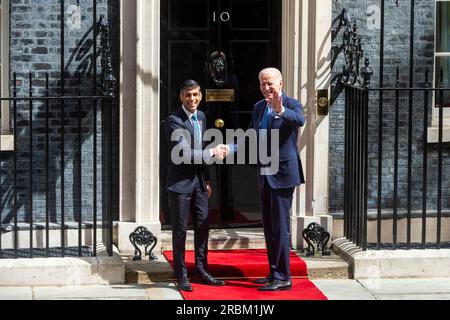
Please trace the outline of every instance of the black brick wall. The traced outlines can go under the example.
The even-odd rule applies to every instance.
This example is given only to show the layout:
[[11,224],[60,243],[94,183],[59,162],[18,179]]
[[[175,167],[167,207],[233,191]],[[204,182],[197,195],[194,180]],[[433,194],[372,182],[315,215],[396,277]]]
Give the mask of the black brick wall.
[[[30,71],[33,79],[32,90],[34,96],[45,95],[45,74],[49,74],[49,95],[59,95],[61,90],[61,45],[60,0],[11,0],[10,27],[10,72],[12,81],[15,72],[17,79],[17,96],[27,96],[30,90],[29,75]],[[79,28],[73,28],[66,18],[64,42],[65,95],[72,95],[80,91],[82,95],[92,95],[93,91],[91,57],[93,53],[92,46],[93,2],[89,0],[80,0],[81,24]],[[103,153],[103,127],[100,104],[97,110],[97,122],[94,129],[93,121],[94,109],[91,101],[84,101],[81,107],[82,129],[82,188],[81,203],[84,221],[92,221],[93,203],[93,143],[94,131],[97,136],[97,168],[98,172],[97,185],[97,202],[99,218],[102,213],[102,185],[104,181],[102,169]],[[76,213],[80,205],[77,191],[78,141],[78,104],[68,102],[64,104],[65,119],[64,176],[66,221],[76,221]],[[45,104],[41,102],[34,102],[32,115],[33,123],[32,139],[33,145],[33,213],[35,222],[45,222],[46,193],[45,174],[46,163],[45,152],[45,139],[47,131],[45,125]],[[18,159],[18,222],[29,222],[29,178],[30,120],[29,103],[17,102],[17,125],[14,129],[17,135],[17,148],[15,152]],[[50,127],[48,131],[50,139],[50,182],[49,207],[52,222],[60,222],[61,203],[61,101],[55,101],[50,104]],[[2,223],[13,223],[13,213],[14,153],[1,153],[1,173]],[[98,19],[102,14],[112,27],[111,33],[114,73],[119,80],[119,37],[120,25],[119,0],[97,1],[97,9]],[[113,107],[113,181],[113,210],[116,220],[118,215],[118,107],[116,100]],[[66,11],[75,1],[65,1]],[[11,108],[11,128],[13,128],[13,108]],[[98,74],[102,70],[98,59]],[[98,38],[98,52],[102,51]],[[77,80],[81,76],[81,86]],[[13,93],[13,85],[11,85],[11,97]]]
[[[384,87],[394,87],[396,83],[396,67],[400,69],[400,85],[408,88],[410,80],[410,1],[398,1],[398,8],[395,1],[385,1]],[[333,2],[334,27],[338,26],[337,19],[343,8],[347,8],[351,21],[357,20],[359,34],[363,36],[363,46],[365,57],[369,57],[374,74],[371,83],[372,88],[380,88],[380,29],[372,27],[374,9],[381,8],[380,1],[359,1],[342,0]],[[344,98],[342,93],[330,108],[330,148],[329,203],[330,212],[339,215],[343,212],[344,166]],[[430,82],[433,78],[434,50],[435,0],[417,0],[415,9],[414,64],[413,87],[424,87],[425,68],[430,69]],[[384,95],[383,135],[383,144],[382,207],[389,212],[393,205],[394,171],[394,129],[395,95],[390,93]],[[423,171],[422,167],[423,139],[423,124],[424,110],[428,109],[431,126],[431,104],[425,107],[423,93],[415,93],[413,97],[413,102],[412,189],[412,210],[418,211],[422,209]],[[379,95],[376,91],[370,93],[369,120],[369,210],[376,208],[378,179],[378,115]],[[398,186],[400,211],[406,208],[407,190],[407,140],[409,112],[408,113],[409,101],[408,93],[402,93],[400,97],[400,124],[399,175]],[[427,207],[432,211],[436,209],[437,197],[437,154],[435,145],[427,145],[428,161]],[[443,209],[450,209],[450,170],[449,147],[445,144],[443,154],[444,163],[443,173]],[[332,76],[334,84],[338,82],[344,60],[342,52],[333,67]],[[333,45],[342,46],[343,28],[333,41]]]

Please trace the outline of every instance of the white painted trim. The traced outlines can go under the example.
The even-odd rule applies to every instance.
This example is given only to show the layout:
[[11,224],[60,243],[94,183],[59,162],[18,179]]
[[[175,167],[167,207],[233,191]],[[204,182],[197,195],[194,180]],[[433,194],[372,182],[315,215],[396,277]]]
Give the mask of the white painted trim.
[[[321,215],[328,215],[328,207],[329,171],[329,136],[329,116],[318,116],[316,112],[315,139],[315,148],[314,161],[315,165],[314,180],[314,205],[313,210],[314,216]],[[316,69],[315,73],[316,77],[316,92],[314,102],[314,107],[317,111],[317,90],[322,89],[326,89],[330,93],[331,72],[332,22],[332,0],[322,0],[317,4],[316,37]]]
[[[160,0],[138,0],[131,6],[128,0],[122,0],[122,25],[128,27],[122,27],[121,66],[122,73],[120,91],[121,89],[121,132],[120,143],[121,147],[120,160],[120,221],[126,223],[160,225],[159,216],[160,206],[159,199],[161,190],[159,166],[160,162],[160,63]],[[123,6],[127,6],[126,11]]]
[[282,71],[284,79],[284,91],[289,95],[301,101],[304,107],[306,122],[299,135],[298,146],[303,166],[306,183],[295,190],[291,216],[292,244],[294,248],[301,247],[302,241],[301,230],[305,227],[304,222],[328,213],[328,177],[329,117],[318,117],[316,110],[316,90],[329,88],[330,74],[330,63],[329,54],[331,47],[332,1],[328,0],[315,1],[311,0],[284,0],[282,11]]
[[317,11],[317,4],[315,0],[304,1],[304,13],[302,18],[304,31],[308,31],[301,46],[305,52],[306,57],[304,58],[305,64],[301,64],[305,77],[302,82],[303,94],[301,95],[307,97],[303,99],[305,106],[305,115],[307,120],[300,138],[306,142],[306,160],[304,163],[304,168],[306,181],[305,210],[306,216],[314,216],[314,202],[315,160],[315,152],[316,148],[315,141],[316,126],[317,116],[315,100],[316,92],[316,70],[317,64],[316,53]]
[[120,138],[120,196],[119,201],[121,222],[134,222],[136,206],[135,202],[136,188],[136,126],[137,72],[137,1],[121,0],[121,47],[120,51],[121,55],[120,76]]
[[159,222],[160,202],[160,169],[159,165],[160,161],[160,1],[137,0],[137,72],[136,76],[137,86],[136,120],[136,222]]
[[[302,24],[301,20],[302,14],[301,0],[285,0],[282,4],[282,70],[284,81],[284,90],[286,94],[297,99],[302,102],[300,81],[301,77],[301,61],[302,53],[301,49],[302,39]],[[305,186],[301,186],[295,190],[291,214],[293,223],[292,230],[295,231],[296,217],[305,215],[305,211],[304,207],[305,201]],[[298,147],[302,157],[302,163],[304,163],[304,153],[301,146],[301,142],[299,137]],[[293,234],[293,240],[297,236]]]
[[14,135],[8,134],[2,134],[0,137],[1,137],[1,141],[0,142],[1,146],[1,150],[2,152],[7,151],[14,151]]
[[282,70],[285,81],[285,92],[302,102],[305,111],[306,123],[301,132],[298,143],[301,158],[306,179],[306,183],[297,189],[294,195],[294,201],[292,211],[294,217],[321,215],[328,213],[328,143],[329,117],[317,117],[316,98],[317,89],[325,89],[329,87],[330,77],[330,52],[331,48],[332,0],[324,0],[320,2],[309,0],[288,0],[283,2],[282,17],[283,32],[282,37]]
[[[433,94],[432,103],[432,123],[428,130],[428,143],[438,143],[439,108],[434,107],[435,105],[436,94]],[[450,111],[446,107],[443,111],[443,124],[444,128],[443,133],[443,142],[450,142]],[[450,52],[437,52],[437,41],[435,41],[434,46],[434,50],[433,75],[437,74],[436,73],[436,57],[445,57],[450,56]],[[437,21],[434,33],[435,39],[437,39]],[[432,82],[434,87],[437,87],[436,81],[436,77],[434,77]],[[435,15],[436,21],[437,19],[437,5],[435,5]],[[436,2],[441,1],[450,2],[449,0],[436,0]]]
[[[438,143],[439,139],[439,129],[438,125],[434,125],[428,128],[428,143]],[[442,141],[445,142],[449,142],[450,140],[450,128],[449,124],[450,120],[450,118],[444,118],[444,119],[443,136]],[[448,120],[449,120],[449,121],[445,121]]]
[[[124,252],[134,250],[129,240],[129,234],[139,226],[146,226],[157,239],[161,239],[161,224],[159,219],[160,205],[159,199],[161,190],[159,166],[160,162],[160,55],[160,0],[137,0],[132,3],[128,0],[121,0],[121,36],[120,125],[120,218],[117,231],[119,249]],[[161,244],[157,243],[156,252],[160,251]]]
[[[160,122],[159,108],[160,78],[159,62],[160,56],[160,19],[159,15],[160,1],[136,0],[136,21],[122,20],[123,25],[132,25],[128,31],[124,27],[122,33],[122,67],[121,92],[123,96],[121,103],[121,209],[119,239],[122,248],[127,245],[130,228],[140,224],[147,224],[152,227],[152,232],[160,232],[159,211],[159,197],[162,190],[159,179],[159,154]],[[317,35],[316,14],[324,8],[314,0],[284,0],[282,10],[282,70],[285,80],[285,93],[303,102],[306,107],[307,121],[311,122],[299,139],[299,147],[308,183],[295,191],[292,213],[293,228],[297,225],[297,217],[310,216],[314,215],[314,197],[318,194],[314,189],[315,167],[319,170],[324,169],[323,165],[317,166],[320,158],[314,156],[316,137],[316,130],[321,124],[317,122],[315,96],[319,83],[324,83],[317,78],[318,67],[317,62],[322,56],[317,57],[316,42],[320,44],[319,49],[323,49],[323,32]],[[130,49],[124,41],[128,34],[132,35],[134,27],[135,33],[135,45]],[[124,65],[129,63],[123,59],[131,59],[135,61],[135,71],[130,70]],[[331,27],[331,21],[323,21],[319,29]],[[129,166],[135,166],[130,176],[125,177],[130,171]],[[327,140],[320,138],[318,142],[328,144]],[[131,129],[128,121],[136,121]],[[292,234],[294,240],[302,234]],[[125,148],[130,144],[134,144],[134,148]],[[129,0],[122,0],[123,7]],[[321,178],[328,173],[322,173]],[[127,121],[124,116],[130,117]]]

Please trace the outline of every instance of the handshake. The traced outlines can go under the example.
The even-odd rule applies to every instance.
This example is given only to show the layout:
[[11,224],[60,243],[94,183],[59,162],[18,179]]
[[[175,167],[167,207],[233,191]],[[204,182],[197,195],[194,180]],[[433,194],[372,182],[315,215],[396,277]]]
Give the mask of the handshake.
[[212,149],[212,156],[220,160],[222,160],[227,157],[230,153],[230,148],[228,145],[220,144],[219,145]]

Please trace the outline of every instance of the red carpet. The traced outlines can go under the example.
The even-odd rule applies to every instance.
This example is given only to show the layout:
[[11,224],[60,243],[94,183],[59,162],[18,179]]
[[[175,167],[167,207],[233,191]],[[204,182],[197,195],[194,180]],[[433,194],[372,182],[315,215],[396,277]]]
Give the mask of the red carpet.
[[[208,268],[210,272],[214,277],[221,278],[226,280],[226,285],[222,287],[216,287],[193,283],[194,292],[181,292],[183,296],[186,300],[327,300],[326,296],[310,281],[307,278],[307,270],[305,262],[301,259],[293,252],[291,252],[291,273],[293,280],[293,285],[292,290],[273,292],[261,292],[256,289],[262,285],[252,284],[251,279],[265,277],[269,272],[266,253],[266,250],[210,250],[208,254]],[[193,251],[186,251],[186,263],[188,270],[189,276],[193,275],[195,264]],[[173,267],[173,258],[172,251],[165,251],[164,254]]]

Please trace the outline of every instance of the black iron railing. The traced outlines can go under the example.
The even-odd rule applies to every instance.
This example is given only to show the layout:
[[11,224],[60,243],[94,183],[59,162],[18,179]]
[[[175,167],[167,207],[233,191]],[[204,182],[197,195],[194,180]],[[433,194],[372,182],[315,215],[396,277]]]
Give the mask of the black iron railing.
[[364,62],[364,67],[360,67],[360,62],[363,56],[363,50],[362,37],[358,35],[356,22],[351,23],[346,10],[342,11],[340,24],[346,27],[344,32],[342,49],[344,53],[345,61],[342,76],[345,94],[345,143],[344,166],[344,235],[351,241],[363,248],[367,247],[367,220],[368,156],[368,123],[369,91],[370,79],[373,73],[367,58]]
[[[448,142],[444,141],[443,130],[444,126],[443,105],[444,92],[450,92],[450,88],[432,88],[428,83],[422,88],[400,88],[400,79],[397,71],[397,86],[393,88],[381,88],[375,89],[346,85],[345,92],[345,150],[344,225],[344,234],[351,241],[365,250],[369,247],[374,248],[440,248],[442,244],[443,198],[443,191],[449,187],[443,185],[444,152],[449,150]],[[369,146],[368,121],[372,98],[377,98],[382,94],[386,100],[393,100],[394,112],[381,115],[380,120],[377,125],[377,133],[372,135],[381,138],[388,127],[393,128],[394,136],[393,145],[388,146],[385,142],[381,142],[382,148],[378,148],[376,159],[370,159],[380,165],[369,172],[368,154]],[[428,135],[432,110],[431,105],[433,97],[438,111],[434,117],[437,124],[437,139],[432,141]],[[412,202],[410,180],[418,183],[418,179],[413,179],[412,175],[420,176],[421,184],[420,201]],[[370,219],[376,221],[376,242],[368,242],[367,224]],[[412,128],[415,117],[421,117],[423,125],[409,136],[408,128]],[[385,194],[383,185],[387,179],[393,181],[392,195]],[[420,239],[413,231],[413,219],[419,219],[421,224]],[[414,101],[415,109],[409,114],[409,104],[403,105],[400,101],[405,101],[411,96]],[[427,224],[431,221],[437,225],[431,237]],[[403,182],[406,199],[400,197],[399,186]],[[369,188],[369,180],[378,182],[374,191]],[[382,222],[387,219],[393,221],[390,228]],[[433,169],[437,180],[428,179]],[[415,152],[408,153],[412,149],[413,139],[415,146]],[[431,198],[429,189],[436,190]],[[404,230],[404,234],[399,234],[399,230]],[[423,108],[417,108],[419,102]],[[400,115],[407,115],[406,119]],[[417,203],[421,207],[417,210]],[[400,222],[404,227],[400,229]],[[402,147],[400,141],[404,142]]]
[[[104,95],[94,96],[49,96],[47,89],[45,96],[37,97],[33,95],[32,81],[30,81],[30,96],[23,97],[2,98],[1,101],[9,101],[13,108],[14,138],[13,156],[2,155],[1,168],[12,168],[12,170],[3,170],[2,184],[0,190],[0,198],[4,200],[0,211],[1,231],[1,238],[8,239],[8,234],[12,234],[12,240],[7,243],[0,241],[0,258],[9,258],[55,256],[77,255],[81,256],[97,254],[97,243],[102,242],[111,256],[112,252],[111,179],[112,139],[111,120],[113,97]],[[100,145],[95,138],[88,150],[82,150],[88,134],[93,138],[100,135],[102,139]],[[102,170],[101,185],[97,184],[99,168]],[[77,237],[77,244],[68,242],[68,238]],[[72,193],[66,190],[68,186],[65,180],[70,181]],[[97,238],[100,229],[103,237],[100,242]],[[19,114],[22,119],[28,112],[28,120],[19,120]],[[72,166],[72,174],[67,174],[68,166]],[[70,128],[64,125],[70,122],[75,123]],[[21,238],[28,238],[28,247]],[[50,86],[46,75],[46,89]],[[37,198],[46,199],[42,204]],[[60,230],[59,237],[53,232]],[[58,239],[60,246],[54,246]],[[59,195],[60,203],[55,202]],[[79,86],[83,85],[80,77]],[[101,152],[101,159],[96,159]],[[91,197],[86,200],[86,193]]]
[[345,140],[344,173],[344,233],[349,240],[364,248],[367,248],[367,196],[368,178],[367,174],[368,158],[368,92],[367,88],[356,87],[348,84],[345,88],[346,101],[345,108]]
[[[54,73],[45,75],[45,79],[36,79],[32,70],[28,76],[28,95],[19,92],[18,84],[23,83],[14,72],[11,87],[12,97],[1,98],[2,105],[8,103],[11,109],[14,141],[12,153],[2,153],[0,160],[0,258],[19,258],[81,256],[97,256],[97,244],[103,243],[109,256],[113,254],[112,187],[113,137],[113,107],[115,98],[116,82],[112,69],[109,26],[102,17],[98,21],[97,12],[97,0],[92,1],[92,26],[83,39],[92,31],[92,41],[82,42],[67,63],[65,55],[65,15],[66,1],[61,0],[60,23],[61,32],[60,41],[60,78],[50,80],[50,76],[55,77]],[[83,75],[78,70],[72,76],[68,69],[78,51],[77,59],[84,58],[81,68],[90,63],[90,69]],[[99,75],[97,64],[99,57],[101,61],[101,74]],[[97,37],[100,36],[101,50],[97,49]]]
[[[408,73],[402,76],[397,65],[395,84],[391,88],[384,85],[384,0],[382,2],[379,88],[370,88],[370,82],[373,72],[366,58],[364,67],[360,67],[359,63],[363,58],[362,38],[358,35],[356,21],[351,25],[346,9],[341,14],[341,25],[346,27],[343,44],[340,50],[344,51],[345,61],[341,83],[345,91],[345,139],[344,190],[344,236],[362,249],[383,249],[440,248],[449,244],[447,239],[443,237],[444,218],[449,216],[450,196],[448,192],[450,180],[444,169],[449,167],[450,141],[444,138],[444,109],[448,102],[446,101],[450,88],[443,88],[443,70],[436,77],[436,88],[431,83],[428,69],[421,75],[414,74],[414,43],[410,43],[410,67]],[[415,2],[411,0],[411,39],[414,39],[414,16]],[[437,137],[431,139],[428,134],[430,129],[437,130]],[[424,79],[421,84],[413,79]],[[370,233],[368,223],[372,224]],[[406,77],[405,83],[400,82]]]

